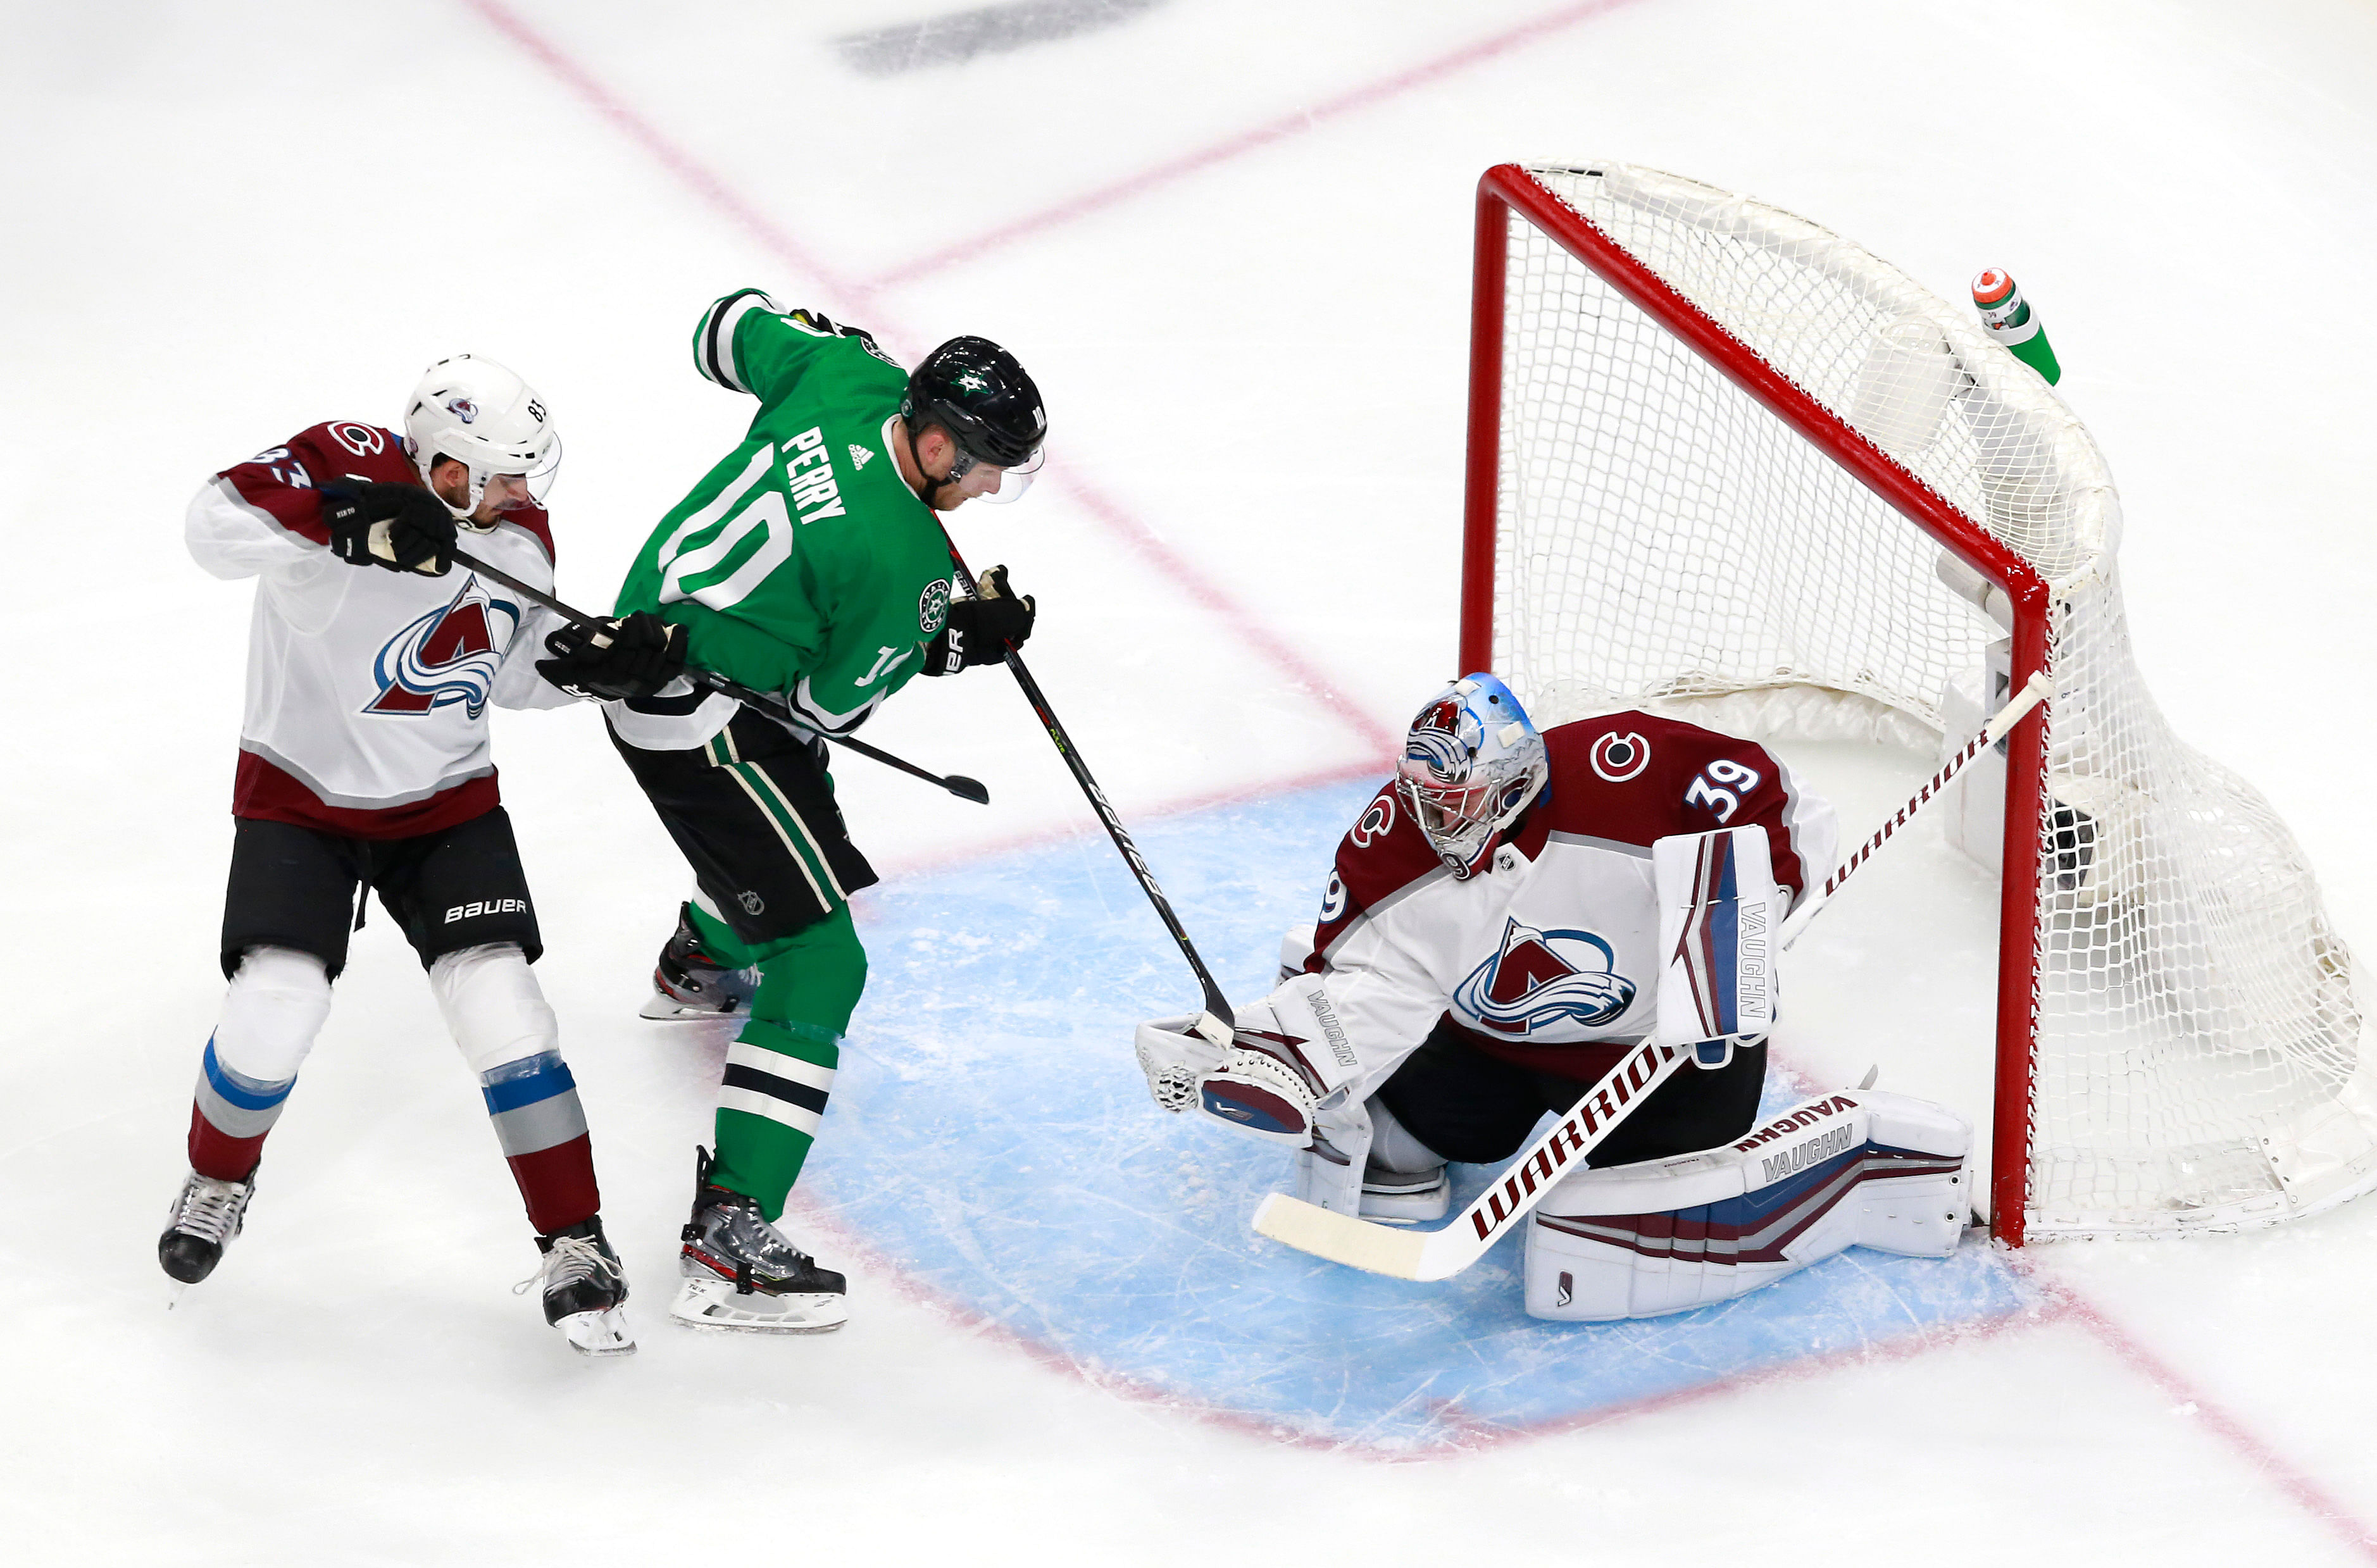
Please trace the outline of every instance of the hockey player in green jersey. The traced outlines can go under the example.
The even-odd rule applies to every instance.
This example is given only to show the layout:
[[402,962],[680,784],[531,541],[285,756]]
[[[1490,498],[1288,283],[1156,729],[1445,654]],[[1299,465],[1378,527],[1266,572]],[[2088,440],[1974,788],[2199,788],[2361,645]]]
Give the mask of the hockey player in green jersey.
[[687,663],[784,696],[806,733],[678,682],[656,696],[606,704],[615,742],[696,873],[698,890],[661,956],[647,1016],[746,1016],[727,1057],[715,1121],[715,1156],[699,1157],[674,1316],[696,1326],[817,1332],[844,1321],[843,1276],[818,1265],[773,1227],[818,1128],[866,966],[847,898],[878,879],[848,837],[826,773],[824,734],[847,734],[910,679],[1000,661],[1031,633],[1034,601],[1008,592],[1003,567],[984,574],[978,596],[953,597],[952,554],[937,515],[973,499],[1012,501],[1037,469],[1045,423],[1038,391],[1013,356],[981,338],[955,338],[905,373],[866,334],[744,290],[716,302],[701,318],[692,344],[700,374],[761,405],[745,438],[658,525],[624,582],[615,612],[657,612]]

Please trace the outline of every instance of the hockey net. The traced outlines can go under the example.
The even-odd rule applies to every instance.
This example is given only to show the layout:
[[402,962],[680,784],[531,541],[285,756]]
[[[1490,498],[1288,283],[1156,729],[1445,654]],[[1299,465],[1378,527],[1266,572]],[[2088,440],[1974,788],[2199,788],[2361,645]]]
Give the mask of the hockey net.
[[2377,1185],[2377,1091],[2363,1074],[2350,962],[2293,838],[2252,787],[2174,736],[2132,663],[2115,568],[2120,509],[2107,469],[2085,430],[2039,378],[1969,317],[1857,246],[1790,213],[1647,168],[1604,165],[1497,167],[1480,184],[1462,654],[1464,669],[1495,669],[1547,725],[1624,707],[1648,707],[1759,739],[1879,737],[1935,746],[1953,721],[1957,742],[2036,669],[2050,674],[2051,704],[2002,747],[2001,917],[1989,1218],[2001,1239],[2168,1234],[2275,1222]]

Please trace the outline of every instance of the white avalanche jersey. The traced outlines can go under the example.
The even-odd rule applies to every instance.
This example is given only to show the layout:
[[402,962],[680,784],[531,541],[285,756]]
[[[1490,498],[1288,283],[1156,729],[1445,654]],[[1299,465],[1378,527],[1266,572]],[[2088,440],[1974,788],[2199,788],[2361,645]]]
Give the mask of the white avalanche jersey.
[[1834,814],[1763,747],[1630,710],[1547,731],[1549,782],[1511,838],[1465,880],[1445,868],[1390,785],[1380,790],[1340,845],[1307,969],[1317,972],[1360,1061],[1359,1096],[1371,1094],[1443,1019],[1479,1050],[1514,1064],[1584,1082],[1599,1078],[1655,1026],[1657,981],[1667,956],[1660,951],[1651,845],[1661,837],[1751,826],[1767,828],[1775,877],[1795,902],[1833,866],[1837,836]]
[[[393,838],[431,832],[485,813],[499,801],[486,721],[487,707],[548,707],[574,700],[535,673],[544,636],[563,620],[459,565],[443,577],[345,564],[328,552],[317,484],[335,477],[419,485],[420,478],[393,432],[353,422],[330,422],[214,476],[191,502],[185,534],[194,559],[219,578],[257,577],[233,814],[293,823],[357,837]],[[488,532],[462,531],[465,549],[508,574],[543,588],[554,581],[546,516],[534,508],[508,514]]]

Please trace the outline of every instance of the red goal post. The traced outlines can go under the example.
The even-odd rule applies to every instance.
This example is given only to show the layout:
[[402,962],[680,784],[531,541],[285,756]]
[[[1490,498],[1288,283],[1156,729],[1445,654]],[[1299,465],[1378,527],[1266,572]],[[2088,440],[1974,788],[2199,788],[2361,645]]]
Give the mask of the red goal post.
[[[2187,949],[2233,912],[2214,870],[2167,874],[2166,862],[2219,861],[2242,844],[2292,855],[2292,842],[2251,790],[2168,738],[2129,663],[2112,565],[2119,506],[2085,430],[2003,350],[1895,269],[1804,220],[1687,180],[1620,165],[1499,165],[1478,184],[1460,668],[1499,671],[1548,725],[1593,708],[1803,688],[1898,710],[1939,730],[1941,675],[1976,663],[1992,625],[1941,588],[1944,551],[1977,578],[1956,590],[1976,605],[1991,584],[2011,687],[2045,670],[2058,695],[2006,745],[1989,1206],[1992,1233],[2012,1246],[2044,1234],[2168,1234],[2287,1218],[2377,1183],[2377,1113],[2333,1114],[2357,1075],[2359,1014],[2350,999],[2348,956],[2327,930],[2307,867],[2279,892],[2288,948],[2245,956],[2246,980],[2137,956],[2124,920]],[[2162,994],[2192,984],[2228,1010],[2282,1015],[2288,1092],[2223,1100],[2237,1055],[2268,1044],[2202,1027],[2203,996]],[[1775,611],[1773,592],[1728,578],[1743,549],[1777,551],[1777,572],[1799,575],[1801,601]],[[2192,858],[2184,809],[2210,799],[2227,837]],[[2186,1063],[2163,1086],[2134,1087],[2135,1063],[2176,1044]],[[2042,1006],[2054,1028],[2055,1095],[2041,1128]],[[2209,1147],[2225,1172],[2210,1186],[2170,1175]],[[2069,742],[2057,740],[2069,704],[2082,716]]]

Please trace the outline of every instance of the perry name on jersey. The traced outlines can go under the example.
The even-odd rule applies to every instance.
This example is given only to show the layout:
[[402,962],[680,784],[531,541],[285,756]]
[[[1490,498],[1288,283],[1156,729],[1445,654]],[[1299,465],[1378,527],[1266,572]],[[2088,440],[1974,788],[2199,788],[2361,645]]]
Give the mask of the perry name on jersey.
[[[441,577],[347,565],[329,553],[317,486],[335,478],[419,485],[421,479],[396,433],[358,421],[323,422],[211,478],[190,503],[185,529],[197,564],[220,578],[257,577],[233,813],[366,837],[397,837],[432,831],[484,813],[499,799],[485,719],[488,706],[543,708],[572,700],[539,678],[532,665],[559,619],[461,567]],[[553,583],[552,548],[546,514],[532,507],[508,512],[490,531],[463,533],[470,551],[501,570],[543,588]]]
[[1583,1080],[1597,1078],[1655,1024],[1657,981],[1667,956],[1659,950],[1652,845],[1661,837],[1759,825],[1767,830],[1775,877],[1795,900],[1832,865],[1837,830],[1832,812],[1764,748],[1674,720],[1629,710],[1546,731],[1549,781],[1510,837],[1475,873],[1459,879],[1441,861],[1391,784],[1373,798],[1339,847],[1307,969],[1323,974],[1330,1000],[1374,1072],[1418,1044],[1446,1015],[1479,1050],[1513,1063]]
[[[845,734],[922,669],[922,646],[942,628],[952,586],[948,548],[935,516],[901,478],[890,442],[907,375],[867,336],[805,311],[785,312],[758,290],[741,290],[714,303],[698,324],[692,349],[704,377],[758,398],[761,407],[741,443],[662,520],[628,573],[616,603],[619,613],[647,609],[687,629],[688,661],[758,689],[780,692],[817,730]],[[675,718],[611,706],[614,725],[631,744],[687,748],[710,739],[735,711],[730,700],[715,697],[691,714]]]

